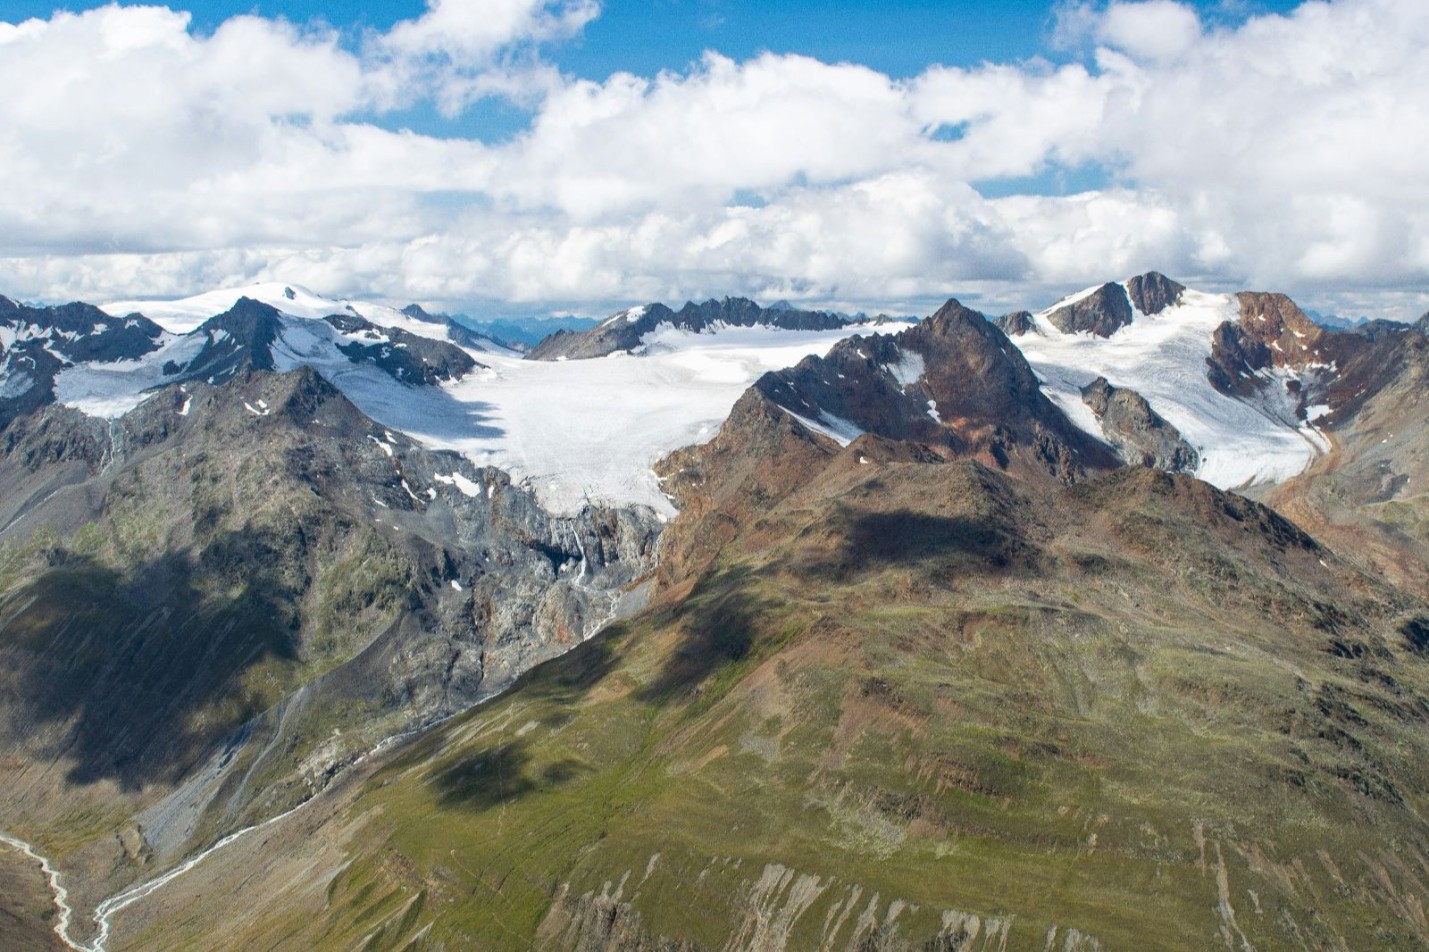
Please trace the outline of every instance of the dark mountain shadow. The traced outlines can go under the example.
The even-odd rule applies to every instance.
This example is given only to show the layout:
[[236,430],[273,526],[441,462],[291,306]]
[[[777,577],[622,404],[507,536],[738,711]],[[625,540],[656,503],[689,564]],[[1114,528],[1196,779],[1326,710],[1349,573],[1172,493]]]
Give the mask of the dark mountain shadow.
[[519,739],[460,759],[440,770],[432,783],[439,792],[439,800],[444,807],[460,807],[479,811],[489,809],[537,792],[557,788],[589,772],[590,768],[578,761],[567,759],[539,768],[534,767],[527,742]]
[[412,435],[444,440],[463,439],[495,439],[504,435],[504,429],[493,424],[495,405],[484,400],[460,401],[440,386],[414,386],[400,382],[376,370],[363,375],[361,367],[334,369],[323,366],[321,373],[364,414],[381,425]]
[[740,567],[718,572],[701,579],[680,609],[677,621],[681,635],[657,677],[638,692],[636,697],[644,702],[658,704],[690,691],[721,669],[750,655],[761,630],[761,620],[775,604],[752,591],[752,574],[748,568]]
[[847,581],[861,574],[883,568],[939,562],[951,569],[979,572],[1016,571],[1035,567],[1040,551],[1021,537],[1007,520],[994,514],[987,517],[941,516],[910,510],[883,512],[859,512],[843,507],[829,520],[827,542],[816,547],[822,551],[790,569],[805,579],[823,581]]
[[245,682],[245,673],[267,659],[296,662],[299,644],[298,604],[307,579],[295,569],[292,545],[269,531],[242,530],[218,535],[195,563],[189,552],[169,554],[124,574],[63,549],[51,551],[48,566],[39,576],[0,600],[0,683],[11,707],[8,743],[38,746],[40,754],[74,760],[68,780],[84,784],[111,779],[127,790],[180,778],[242,724],[274,700]]

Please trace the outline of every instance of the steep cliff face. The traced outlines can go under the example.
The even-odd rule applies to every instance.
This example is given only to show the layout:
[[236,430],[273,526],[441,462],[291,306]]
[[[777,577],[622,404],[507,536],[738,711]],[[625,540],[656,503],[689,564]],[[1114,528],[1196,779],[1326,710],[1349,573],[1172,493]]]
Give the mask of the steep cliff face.
[[1136,310],[1145,315],[1152,316],[1156,315],[1180,302],[1183,293],[1187,290],[1185,286],[1157,272],[1149,272],[1130,279],[1126,285],[1129,298]]
[[1047,319],[1062,333],[1079,333],[1086,332],[1101,337],[1109,337],[1122,327],[1132,322],[1133,316],[1131,301],[1125,288],[1118,284],[1108,283],[1076,301],[1051,311]]

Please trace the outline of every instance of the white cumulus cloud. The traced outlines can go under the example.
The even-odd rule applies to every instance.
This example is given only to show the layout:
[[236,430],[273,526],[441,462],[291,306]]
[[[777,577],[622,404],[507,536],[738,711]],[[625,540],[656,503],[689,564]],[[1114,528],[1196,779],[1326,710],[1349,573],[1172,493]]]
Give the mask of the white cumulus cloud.
[[[901,81],[862,65],[767,53],[741,63],[713,51],[683,71],[591,81],[559,74],[547,53],[599,15],[595,0],[432,0],[422,16],[353,40],[327,28],[243,15],[199,35],[186,14],[163,7],[111,7],[0,26],[0,177],[0,292],[42,299],[176,295],[259,278],[302,282],[330,294],[363,294],[449,306],[601,310],[621,303],[735,292],[857,307],[923,307],[950,293],[976,293],[991,305],[1038,306],[1052,293],[1154,267],[1206,287],[1282,288],[1308,303],[1409,318],[1429,304],[1428,111],[1419,104],[1429,79],[1429,5],[1417,0],[1310,0],[1288,14],[1213,21],[1172,0],[1064,6],[1060,36],[1076,50],[1062,60],[940,67]],[[490,94],[514,99],[533,110],[529,126],[503,142],[402,131],[399,111],[424,101],[453,116]],[[1092,181],[1097,187],[1060,195],[1057,181]]]

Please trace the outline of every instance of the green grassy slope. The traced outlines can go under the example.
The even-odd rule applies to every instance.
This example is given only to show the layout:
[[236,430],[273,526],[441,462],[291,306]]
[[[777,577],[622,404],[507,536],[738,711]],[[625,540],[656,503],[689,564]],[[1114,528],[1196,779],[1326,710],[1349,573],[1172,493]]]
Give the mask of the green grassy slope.
[[1129,470],[1067,490],[1017,482],[973,463],[859,462],[862,440],[734,539],[644,615],[528,675],[515,690],[401,751],[327,825],[348,830],[331,869],[305,867],[307,888],[271,893],[273,882],[235,868],[216,875],[247,884],[244,914],[203,914],[176,901],[122,947],[181,948],[203,931],[233,948],[982,948],[1347,949],[1419,947],[1429,941],[1429,847],[1424,828],[1429,666],[1411,637],[1427,606],[1361,574],[1268,510],[1191,480]]

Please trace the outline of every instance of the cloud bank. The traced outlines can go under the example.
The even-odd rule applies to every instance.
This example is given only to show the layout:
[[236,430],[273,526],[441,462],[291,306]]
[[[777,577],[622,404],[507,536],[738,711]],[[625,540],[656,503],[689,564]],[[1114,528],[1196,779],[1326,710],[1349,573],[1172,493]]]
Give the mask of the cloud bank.
[[[1058,24],[1063,60],[932,68],[901,82],[865,67],[769,53],[740,63],[711,52],[687,71],[589,81],[560,75],[545,54],[599,15],[595,0],[432,0],[423,16],[353,40],[329,29],[241,15],[200,36],[182,11],[118,6],[0,26],[0,241],[0,291],[46,300],[180,294],[254,280],[287,280],[323,291],[478,310],[603,309],[637,301],[735,293],[856,307],[921,307],[954,292],[1009,306],[1044,304],[1046,294],[1155,267],[1202,287],[1286,289],[1308,304],[1405,319],[1429,306],[1429,111],[1421,106],[1429,75],[1429,7],[1420,0],[1311,0],[1290,13],[1216,26],[1174,0],[1062,6]],[[503,96],[533,110],[528,128],[504,142],[416,134],[391,127],[400,111],[424,102],[453,117],[485,96]],[[1103,187],[1058,195],[1057,181],[1089,178]]]

